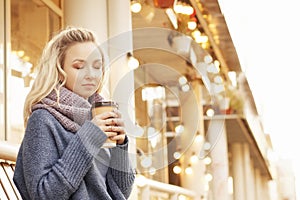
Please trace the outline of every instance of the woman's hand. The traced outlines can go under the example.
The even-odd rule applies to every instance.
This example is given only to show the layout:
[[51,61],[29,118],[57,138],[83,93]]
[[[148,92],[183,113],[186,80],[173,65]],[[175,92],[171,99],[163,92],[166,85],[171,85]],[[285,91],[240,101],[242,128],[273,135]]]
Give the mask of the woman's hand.
[[105,112],[101,114],[96,115],[92,120],[92,122],[96,125],[112,140],[117,142],[117,144],[123,144],[125,140],[125,132],[124,121],[121,117],[121,113],[119,110],[115,109],[111,112]]

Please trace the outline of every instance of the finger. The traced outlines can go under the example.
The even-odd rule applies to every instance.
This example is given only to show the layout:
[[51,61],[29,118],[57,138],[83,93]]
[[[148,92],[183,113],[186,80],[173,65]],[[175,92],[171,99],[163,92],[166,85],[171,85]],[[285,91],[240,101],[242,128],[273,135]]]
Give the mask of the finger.
[[106,137],[112,138],[118,135],[118,133],[116,132],[112,132],[108,131],[110,132],[106,132],[104,133],[108,136]]
[[122,118],[120,117],[122,116],[120,110],[116,109],[114,109],[113,111],[116,115],[117,113],[118,118]]
[[121,135],[121,134],[125,134],[125,130],[124,127],[120,126],[110,126],[111,130],[110,128],[110,131],[115,132],[116,132]]
[[95,116],[96,117],[103,120],[110,118],[118,118],[118,114],[117,114],[114,112],[104,112]]
[[119,126],[124,126],[124,120],[119,118],[109,118],[111,119],[106,119],[105,122],[106,125]]
[[104,132],[117,132],[115,131],[114,130],[113,126],[104,126],[102,129]]
[[95,116],[92,120],[92,122],[96,125],[101,128],[105,126],[106,126],[106,121],[101,119],[99,116]]
[[116,125],[117,123],[117,119],[115,118],[110,118],[105,120],[107,126],[108,124],[108,126],[111,125]]
[[114,136],[109,139],[116,141],[117,141],[118,144],[123,144],[125,140],[125,135],[116,135],[118,136]]

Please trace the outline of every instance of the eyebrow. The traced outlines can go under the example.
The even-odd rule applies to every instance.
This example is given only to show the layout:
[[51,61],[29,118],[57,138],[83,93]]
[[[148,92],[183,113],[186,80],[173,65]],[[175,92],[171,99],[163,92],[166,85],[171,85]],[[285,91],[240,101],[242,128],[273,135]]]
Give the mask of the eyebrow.
[[[82,62],[86,62],[86,60],[82,59],[75,59],[71,62],[79,61]],[[99,58],[101,59],[95,59],[93,62],[103,61],[103,59]]]
[[76,61],[83,62],[87,62],[83,59],[75,59],[71,62],[78,62]]

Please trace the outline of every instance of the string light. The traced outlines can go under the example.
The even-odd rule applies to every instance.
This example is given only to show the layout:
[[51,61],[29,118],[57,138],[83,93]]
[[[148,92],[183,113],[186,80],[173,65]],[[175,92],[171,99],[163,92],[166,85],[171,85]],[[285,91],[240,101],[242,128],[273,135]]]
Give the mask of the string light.
[[199,143],[203,141],[203,136],[199,134],[201,133],[197,132],[197,134],[195,138],[195,142]]
[[127,53],[128,62],[127,60],[127,62],[129,69],[133,70],[138,68],[139,66],[139,62],[136,58],[135,59],[131,53]]
[[156,173],[156,169],[154,167],[150,167],[149,172],[150,175],[154,175]]
[[180,134],[184,132],[184,127],[181,123],[179,126],[178,124],[175,128],[175,132],[178,134]]
[[184,76],[180,76],[178,79],[179,84],[182,85],[186,84],[187,82],[187,78]]
[[211,164],[212,161],[210,157],[208,156],[206,157],[205,157],[203,161],[204,163],[204,164],[208,165]]
[[190,162],[193,164],[197,162],[199,160],[196,154],[194,153],[196,152],[193,152],[191,157],[190,158]]
[[173,156],[175,159],[179,159],[181,157],[181,153],[179,151],[175,151],[173,154]]
[[173,168],[173,172],[176,174],[180,174],[182,171],[182,167],[181,169],[180,165],[175,165]]
[[131,1],[131,3],[130,8],[133,13],[139,13],[141,11],[142,7],[140,3],[136,1]]
[[205,180],[209,182],[213,179],[213,177],[210,173],[206,173],[208,174],[205,174]]
[[213,117],[214,115],[215,114],[213,109],[211,108],[210,108],[206,111],[206,115],[209,117]]
[[185,173],[189,175],[191,175],[193,172],[191,165],[189,164],[185,170]]

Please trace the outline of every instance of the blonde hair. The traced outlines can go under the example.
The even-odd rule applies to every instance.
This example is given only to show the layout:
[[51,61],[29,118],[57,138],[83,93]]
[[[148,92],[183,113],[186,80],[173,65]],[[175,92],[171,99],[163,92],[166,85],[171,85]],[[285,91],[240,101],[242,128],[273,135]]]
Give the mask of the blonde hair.
[[[31,89],[27,96],[25,100],[24,107],[23,118],[24,116],[24,126],[26,126],[28,119],[32,112],[32,106],[38,103],[44,98],[52,91],[55,90],[58,98],[57,103],[59,102],[59,92],[61,87],[66,83],[67,75],[63,70],[63,66],[66,53],[70,46],[74,45],[75,43],[90,42],[94,42],[96,45],[96,39],[94,34],[92,31],[82,28],[68,27],[61,31],[50,40],[46,45],[44,49],[41,57],[37,66],[38,72]],[[102,56],[103,61],[104,59],[103,52],[98,48]],[[98,90],[99,92],[103,84],[100,84]],[[103,67],[103,73],[104,71],[104,65]]]

